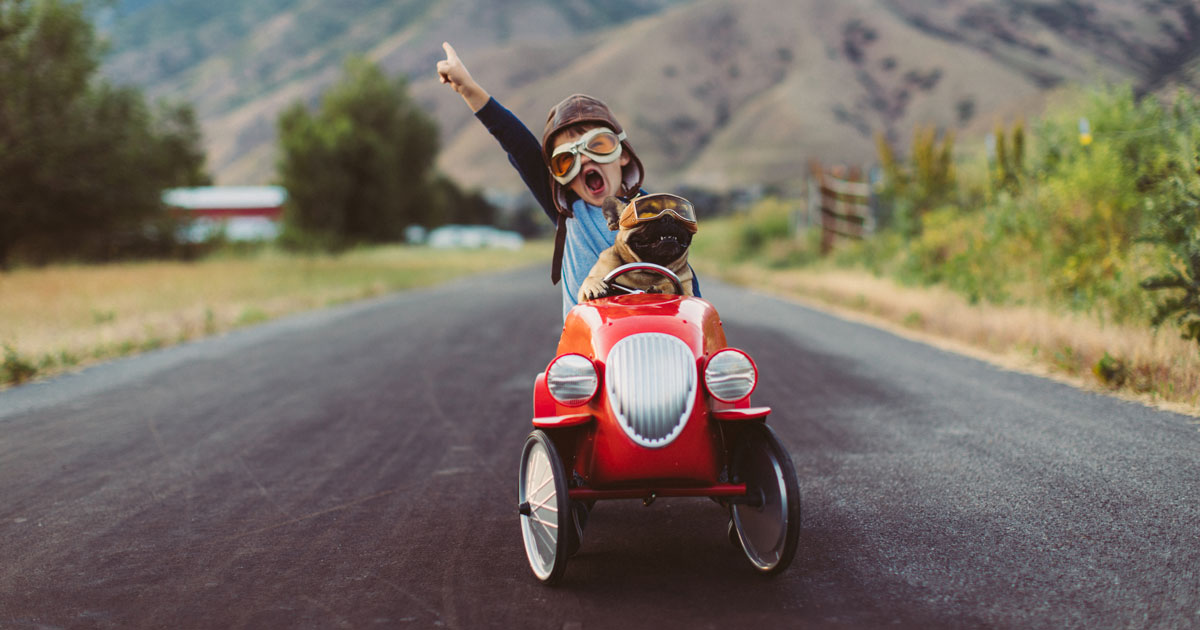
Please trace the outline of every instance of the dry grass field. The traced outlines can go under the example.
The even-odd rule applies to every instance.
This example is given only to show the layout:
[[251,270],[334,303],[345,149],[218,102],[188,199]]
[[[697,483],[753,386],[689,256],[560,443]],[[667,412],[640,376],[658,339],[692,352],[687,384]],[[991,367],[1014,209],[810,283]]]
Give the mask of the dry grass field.
[[463,274],[502,269],[549,260],[549,245],[536,243],[517,251],[481,250],[438,250],[396,246],[356,250],[339,255],[299,256],[269,250],[250,256],[218,256],[198,262],[144,262],[91,266],[57,266],[0,273],[0,344],[4,345],[0,365],[0,386],[53,374],[89,363],[186,341],[296,312],[441,282]]

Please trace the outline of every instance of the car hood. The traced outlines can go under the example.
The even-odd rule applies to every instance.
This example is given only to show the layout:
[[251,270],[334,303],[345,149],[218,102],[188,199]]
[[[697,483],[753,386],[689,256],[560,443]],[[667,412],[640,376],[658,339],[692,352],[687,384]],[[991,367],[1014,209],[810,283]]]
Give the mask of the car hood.
[[604,362],[612,346],[621,339],[634,334],[653,332],[673,335],[687,343],[698,359],[726,347],[724,331],[718,314],[713,306],[704,299],[660,294],[634,294],[584,302],[571,310],[565,322],[557,354],[574,352]]

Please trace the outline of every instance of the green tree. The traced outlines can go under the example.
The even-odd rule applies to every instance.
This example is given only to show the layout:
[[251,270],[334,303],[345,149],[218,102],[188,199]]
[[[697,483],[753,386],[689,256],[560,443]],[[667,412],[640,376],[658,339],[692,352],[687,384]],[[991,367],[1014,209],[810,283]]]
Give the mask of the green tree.
[[162,217],[161,191],[169,186],[207,183],[198,125],[190,106],[162,104],[153,112],[136,89],[111,86],[95,77],[101,48],[81,3],[64,0],[0,0],[0,139],[0,266],[6,266],[16,257],[38,263],[65,256],[89,258],[119,256],[145,239],[144,226]]
[[312,113],[298,101],[281,114],[278,125],[281,149],[278,170],[279,181],[290,193],[285,211],[285,242],[339,248],[361,243],[399,240],[407,224],[427,222],[437,211],[432,169],[438,148],[436,124],[410,100],[404,79],[389,79],[378,66],[358,57],[347,60],[343,79],[323,96],[319,111]]
[[190,104],[163,102],[157,104],[157,111],[153,121],[153,132],[157,167],[161,178],[175,186],[202,186],[211,185],[212,179],[205,166],[206,160],[201,129],[194,110]]
[[441,175],[436,175],[433,181],[434,191],[434,209],[436,213],[428,217],[429,224],[493,224],[496,218],[495,208],[478,190],[464,191],[451,180]]

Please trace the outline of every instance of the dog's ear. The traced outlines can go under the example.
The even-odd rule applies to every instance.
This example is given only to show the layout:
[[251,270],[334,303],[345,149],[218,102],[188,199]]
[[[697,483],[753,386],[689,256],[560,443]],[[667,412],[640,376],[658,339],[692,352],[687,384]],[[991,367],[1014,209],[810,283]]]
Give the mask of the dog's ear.
[[624,204],[618,197],[612,196],[605,198],[602,204],[602,212],[607,221],[609,229],[615,231],[619,229],[619,217],[626,204]]

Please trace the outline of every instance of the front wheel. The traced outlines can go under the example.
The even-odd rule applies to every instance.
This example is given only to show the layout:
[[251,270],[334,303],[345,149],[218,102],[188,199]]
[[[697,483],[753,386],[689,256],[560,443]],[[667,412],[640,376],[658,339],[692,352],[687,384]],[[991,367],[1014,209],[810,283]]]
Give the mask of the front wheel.
[[535,430],[528,436],[522,452],[518,485],[518,500],[522,535],[529,564],[535,575],[542,583],[553,584],[560,580],[565,572],[571,527],[567,482],[564,467],[553,443],[544,431]]
[[750,424],[743,429],[735,448],[731,464],[734,481],[747,485],[747,500],[733,502],[731,506],[732,524],[745,555],[755,569],[764,574],[774,574],[783,571],[790,564],[797,549],[800,525],[800,500],[798,484],[794,466],[788,453],[770,428],[764,424]]

